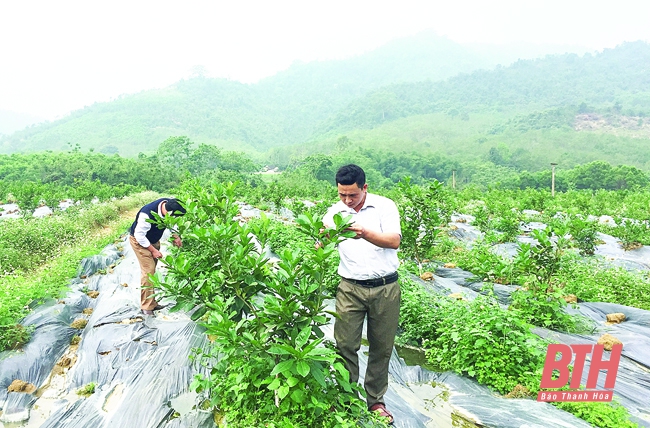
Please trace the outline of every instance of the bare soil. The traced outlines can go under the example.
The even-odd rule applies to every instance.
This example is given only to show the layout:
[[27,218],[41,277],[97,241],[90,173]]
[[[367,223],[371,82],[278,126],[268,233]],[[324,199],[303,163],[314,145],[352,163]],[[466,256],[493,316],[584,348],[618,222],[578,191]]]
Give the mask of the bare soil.
[[574,129],[577,131],[599,131],[616,135],[622,135],[629,136],[633,138],[650,138],[650,118],[644,118],[636,116],[606,115],[593,113],[577,114],[574,120]]

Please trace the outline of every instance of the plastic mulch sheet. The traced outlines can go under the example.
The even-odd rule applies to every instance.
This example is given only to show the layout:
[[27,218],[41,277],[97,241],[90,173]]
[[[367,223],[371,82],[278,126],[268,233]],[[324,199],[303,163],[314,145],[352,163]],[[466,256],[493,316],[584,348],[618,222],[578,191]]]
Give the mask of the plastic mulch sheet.
[[[33,338],[23,352],[6,353],[0,357],[0,423],[17,422],[11,426],[90,428],[135,427],[151,428],[214,427],[213,414],[196,409],[201,399],[188,390],[194,376],[203,371],[189,359],[193,348],[207,349],[209,344],[202,328],[190,320],[188,314],[170,314],[165,308],[153,317],[141,315],[139,308],[139,266],[127,240],[121,248],[109,247],[101,255],[84,261],[80,276],[87,276],[72,282],[70,293],[59,302],[49,302],[37,308],[23,322],[35,327]],[[505,399],[470,379],[451,373],[434,373],[415,365],[407,365],[394,351],[390,364],[390,379],[386,399],[387,407],[395,414],[395,427],[441,427],[464,426],[513,427],[588,427],[585,422],[548,404],[524,399]],[[593,343],[602,332],[609,332],[620,338],[625,345],[614,394],[642,426],[650,426],[646,399],[650,394],[650,381],[648,377],[648,311],[596,303],[581,303],[578,310],[597,324],[597,332],[588,336],[565,335],[537,328],[536,333],[562,343]],[[482,291],[483,283],[472,281],[473,274],[456,269],[438,269],[434,281],[421,282],[432,292],[447,294],[460,291],[471,299]],[[609,311],[624,312],[629,319],[620,325],[606,326],[602,321]],[[38,392],[7,392],[8,386],[17,379],[33,385]],[[494,287],[505,305],[514,286]],[[95,392],[87,398],[78,397],[77,391],[91,383],[95,383]],[[362,380],[367,361],[367,346],[359,351]],[[80,318],[88,322],[79,330],[71,326]],[[74,335],[81,336],[80,344],[69,346]],[[325,332],[331,338],[331,324]]]
[[[189,408],[181,414],[169,405],[171,400],[188,392],[191,381],[200,370],[189,358],[193,348],[207,348],[208,343],[202,328],[190,320],[186,314],[173,315],[162,309],[155,317],[141,315],[139,307],[139,265],[127,241],[121,251],[110,245],[99,255],[84,260],[80,275],[88,278],[73,281],[70,292],[59,302],[50,302],[35,309],[22,323],[35,327],[32,339],[22,352],[6,352],[0,361],[0,423],[14,423],[18,426],[69,427],[213,427],[212,414]],[[37,392],[8,392],[8,388],[16,379],[39,388]],[[75,392],[91,383],[96,384],[95,393],[85,399]],[[79,329],[71,326],[80,318],[88,323]],[[69,346],[74,335],[82,337],[78,345]],[[124,259],[111,268],[123,255]],[[94,275],[99,270],[107,273]]]
[[[389,387],[385,397],[387,407],[395,417],[394,427],[406,428],[451,427],[467,427],[478,426],[512,428],[527,427],[589,427],[589,424],[549,404],[525,399],[507,399],[501,397],[472,380],[450,372],[438,373],[430,371],[416,365],[407,365],[394,350],[389,367]],[[359,351],[360,383],[362,383],[367,365],[368,346],[363,345]],[[333,328],[325,330],[326,336],[332,338]],[[364,324],[364,338],[366,333]]]
[[[650,394],[650,311],[611,303],[593,302],[578,303],[578,309],[569,308],[568,312],[584,316],[592,322],[595,330],[592,334],[587,335],[567,334],[541,328],[534,328],[535,333],[555,343],[572,344],[595,344],[603,334],[608,333],[622,341],[624,345],[614,392],[614,398],[630,411],[634,421],[641,426],[650,427],[650,405],[648,401]],[[453,293],[461,293],[471,301],[478,293],[474,290],[482,283],[470,283],[465,287],[458,284],[472,276],[459,269],[439,269],[444,277],[435,276],[433,281],[423,281],[413,275],[412,279],[420,283],[431,292],[446,295]],[[623,313],[627,317],[623,323],[610,325],[606,324],[606,314]],[[508,287],[503,286],[500,293],[496,293],[500,302],[508,302]],[[590,365],[589,355],[582,374],[582,385],[586,384]],[[604,389],[605,372],[601,372],[596,389]],[[481,417],[481,412],[476,413],[476,409],[467,409]],[[523,401],[532,403],[531,399]],[[513,400],[503,400],[508,403]],[[610,357],[605,356],[605,361]],[[493,426],[505,426],[500,424]]]
[[[567,308],[569,313],[582,315],[591,321],[595,331],[588,335],[567,334],[535,327],[535,333],[556,343],[573,344],[595,344],[603,334],[608,333],[622,341],[624,345],[614,391],[615,400],[628,409],[633,421],[644,427],[650,427],[650,323],[650,311],[611,303],[593,302],[582,302],[577,305],[577,309]],[[451,389],[448,402],[464,415],[485,426],[562,426],[561,421],[570,421],[572,416],[549,405],[531,400],[514,400],[497,397],[488,390],[469,379],[448,373],[436,374],[435,382],[444,384]],[[460,269],[440,267],[436,269],[433,281],[423,281],[413,275],[413,279],[430,292],[445,295],[460,293],[471,300],[479,293],[485,292],[483,282],[473,274]],[[596,254],[607,258],[606,262],[613,266],[622,266],[629,270],[647,270],[650,265],[650,248],[644,247],[624,252],[615,238],[608,235],[599,234],[602,244],[598,245]],[[481,234],[477,229],[465,222],[469,219],[458,216],[456,220],[461,220],[453,232],[456,237],[471,245]],[[511,292],[517,288],[512,285],[493,284],[494,295],[504,308],[509,304]],[[509,258],[516,254],[517,244],[509,243],[494,246],[495,252]],[[606,324],[606,314],[623,313],[627,319],[619,324]],[[588,355],[582,375],[581,384],[586,384],[591,361]],[[541,222],[522,225],[522,229],[539,229],[545,227]],[[598,380],[597,389],[603,389],[607,372],[601,371]],[[533,409],[542,404],[547,408],[536,418]],[[559,412],[557,420],[548,421],[546,412]],[[519,242],[533,242],[529,237],[521,236]],[[583,421],[576,419],[569,426],[579,426]]]
[[5,352],[0,358],[0,403],[4,402],[3,413],[0,417],[0,422],[11,422],[24,420],[28,417],[29,409],[36,399],[35,395],[16,392],[8,392],[9,386],[16,380],[23,381],[36,387],[41,386],[49,376],[51,371],[68,346],[76,330],[69,326],[82,311],[76,303],[71,305],[55,304],[51,303],[43,306],[23,320],[23,325],[35,327],[31,341],[24,347],[23,352]]

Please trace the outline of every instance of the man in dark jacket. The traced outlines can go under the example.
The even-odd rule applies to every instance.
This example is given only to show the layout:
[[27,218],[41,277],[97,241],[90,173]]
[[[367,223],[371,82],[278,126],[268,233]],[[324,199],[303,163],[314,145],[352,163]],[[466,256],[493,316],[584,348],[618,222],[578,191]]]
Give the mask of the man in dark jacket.
[[[131,227],[129,240],[138,260],[141,270],[141,309],[143,314],[152,315],[154,310],[161,308],[153,296],[154,291],[148,276],[154,274],[157,262],[162,256],[160,249],[160,240],[166,228],[151,223],[146,220],[154,219],[153,212],[163,217],[168,213],[173,216],[184,215],[186,211],[175,198],[161,198],[146,205],[140,209]],[[182,246],[181,238],[177,234],[173,234],[173,244],[178,247]]]

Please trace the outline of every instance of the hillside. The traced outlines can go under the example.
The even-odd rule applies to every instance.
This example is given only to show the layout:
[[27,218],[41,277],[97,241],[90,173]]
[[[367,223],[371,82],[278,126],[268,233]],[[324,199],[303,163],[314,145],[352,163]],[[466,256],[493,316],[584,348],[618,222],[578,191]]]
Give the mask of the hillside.
[[5,153],[47,150],[64,150],[77,143],[84,149],[93,148],[100,152],[134,156],[141,152],[153,152],[159,143],[171,135],[186,135],[196,141],[217,145],[231,150],[264,151],[270,147],[301,142],[310,137],[319,124],[359,96],[390,83],[419,81],[423,79],[438,80],[494,64],[471,50],[431,33],[394,41],[374,51],[351,59],[294,65],[287,70],[256,84],[248,85],[223,79],[195,78],[179,82],[165,89],[148,91],[121,97],[113,102],[99,103],[75,112],[63,119],[24,130],[0,139],[0,152]]
[[370,53],[346,60],[295,64],[285,71],[253,85],[221,79],[193,78],[162,89],[124,96],[112,102],[95,104],[56,122],[43,124],[0,138],[0,153],[69,149],[74,144],[104,153],[134,156],[141,152],[152,153],[168,136],[185,135],[197,143],[213,144],[231,150],[264,153],[274,165],[285,166],[291,156],[338,150],[337,141],[344,135],[348,144],[389,151],[414,150],[424,153],[443,152],[456,161],[488,160],[497,165],[532,171],[557,161],[567,168],[596,159],[650,170],[650,155],[645,149],[650,141],[650,45],[642,42],[627,43],[600,53],[549,55],[541,59],[519,60],[509,66],[489,67],[491,59],[433,34],[422,34],[415,37],[394,41]]
[[650,74],[647,69],[650,62],[650,45],[642,42],[622,44],[615,49],[608,49],[596,55],[586,54],[582,57],[572,54],[549,56],[543,59],[519,61],[508,67],[499,67],[491,71],[481,70],[468,74],[462,74],[442,82],[426,81],[406,84],[387,86],[355,100],[333,118],[328,125],[331,129],[356,128],[360,126],[369,127],[402,117],[420,114],[443,112],[461,117],[465,114],[480,112],[503,112],[512,114],[568,106],[577,106],[585,102],[584,109],[611,107],[628,115],[650,115]]
[[169,87],[122,97],[112,102],[98,103],[77,111],[60,120],[29,128],[0,140],[0,151],[7,153],[47,150],[67,150],[70,144],[80,144],[83,149],[93,148],[100,152],[109,154],[116,153],[126,156],[134,156],[141,152],[153,152],[161,142],[170,136],[187,135],[205,142],[226,146],[233,140],[238,150],[250,149],[247,145],[261,140],[250,124],[255,123],[266,129],[272,128],[272,121],[256,110],[259,104],[255,99],[255,95],[247,85],[222,79],[195,78],[188,81],[181,81]]
[[522,169],[535,170],[552,162],[561,162],[567,167],[594,160],[605,160],[615,164],[622,163],[650,169],[650,156],[645,149],[650,141],[650,74],[646,71],[650,60],[650,45],[635,41],[595,55],[558,55],[536,60],[519,61],[511,66],[459,75],[442,82],[421,82],[386,86],[357,99],[320,126],[319,134],[309,141],[309,147],[317,151],[328,150],[341,135],[346,135],[352,143],[374,148],[445,152],[460,159],[483,159]]

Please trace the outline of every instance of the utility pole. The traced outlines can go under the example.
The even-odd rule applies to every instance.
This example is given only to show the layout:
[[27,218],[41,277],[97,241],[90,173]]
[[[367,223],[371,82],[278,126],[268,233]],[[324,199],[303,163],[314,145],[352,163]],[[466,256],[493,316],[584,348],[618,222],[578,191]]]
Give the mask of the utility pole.
[[556,163],[551,163],[552,169],[552,175],[551,190],[551,194],[553,198],[555,194],[555,166],[558,164]]
[[453,169],[452,172],[452,188],[455,189],[456,185],[456,180],[455,176],[456,172],[456,169]]

